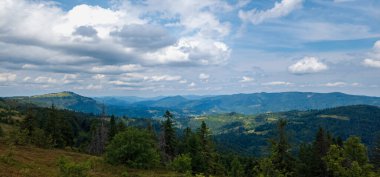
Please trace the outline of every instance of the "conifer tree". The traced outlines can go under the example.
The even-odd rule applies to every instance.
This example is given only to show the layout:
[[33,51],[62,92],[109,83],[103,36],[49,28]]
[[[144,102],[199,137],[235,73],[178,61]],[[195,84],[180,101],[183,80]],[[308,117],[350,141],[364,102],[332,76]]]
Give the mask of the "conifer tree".
[[113,140],[112,139],[117,133],[117,129],[115,120],[115,116],[113,114],[110,119],[110,123],[109,134],[109,140]]
[[229,176],[234,177],[243,177],[244,175],[244,170],[242,165],[237,157],[235,156],[231,163],[231,167]]
[[271,157],[273,164],[276,168],[278,170],[282,173],[286,175],[291,175],[294,171],[294,159],[291,155],[289,151],[290,149],[290,145],[287,138],[286,131],[286,127],[287,123],[284,119],[280,119],[277,124],[278,134],[277,140],[273,141],[272,142],[272,155]]
[[162,126],[163,129],[161,138],[160,138],[161,143],[160,143],[162,150],[163,148],[164,155],[166,160],[171,160],[175,157],[176,153],[177,140],[176,135],[175,128],[174,130],[173,124],[174,124],[172,120],[173,119],[173,115],[168,111],[166,111],[163,117],[166,118]]

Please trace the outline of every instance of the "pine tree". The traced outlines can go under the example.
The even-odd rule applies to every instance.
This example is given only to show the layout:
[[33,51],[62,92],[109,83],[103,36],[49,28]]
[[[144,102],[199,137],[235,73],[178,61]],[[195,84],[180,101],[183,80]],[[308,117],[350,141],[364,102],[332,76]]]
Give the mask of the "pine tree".
[[243,177],[244,175],[244,170],[242,165],[237,157],[235,156],[231,163],[230,175],[228,176],[235,177]]
[[313,167],[312,170],[314,176],[323,177],[327,176],[327,168],[325,163],[322,158],[326,155],[330,146],[332,140],[332,136],[325,132],[323,128],[320,127],[317,133],[315,140],[313,144],[314,153],[312,154],[314,155],[312,167]]
[[164,155],[166,160],[171,160],[175,157],[176,153],[177,140],[176,135],[175,128],[174,130],[173,124],[174,124],[172,120],[173,119],[173,115],[168,111],[166,111],[164,115],[164,118],[166,118],[162,126],[163,130],[162,133],[163,133],[160,139],[161,139],[161,143],[160,144],[162,150],[163,148]]
[[23,130],[27,130],[28,134],[28,136],[31,136],[33,131],[35,130],[33,129],[37,126],[36,123],[36,119],[34,115],[32,115],[31,111],[28,111],[27,115],[26,116],[22,121],[20,125],[20,128]]
[[376,169],[380,169],[380,136],[378,136],[376,143],[372,151],[372,157],[371,161],[375,166]]
[[117,129],[115,120],[115,116],[113,115],[112,114],[110,121],[109,136],[109,140],[113,140],[112,139],[117,133]]
[[286,127],[287,123],[284,119],[280,119],[277,126],[278,130],[278,135],[277,140],[273,141],[272,142],[272,156],[271,158],[274,165],[279,171],[285,175],[289,175],[293,173],[294,171],[294,159],[289,152],[290,148],[290,143],[289,145],[286,133]]

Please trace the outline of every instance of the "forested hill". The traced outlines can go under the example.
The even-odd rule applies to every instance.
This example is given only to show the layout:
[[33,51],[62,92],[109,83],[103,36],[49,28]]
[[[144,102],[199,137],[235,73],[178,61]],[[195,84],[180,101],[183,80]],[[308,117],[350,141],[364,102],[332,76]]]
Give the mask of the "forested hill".
[[268,113],[249,116],[235,113],[231,114],[213,115],[194,118],[184,122],[184,126],[190,125],[196,127],[201,121],[205,121],[210,127],[215,134],[217,141],[222,143],[219,145],[229,149],[233,149],[245,153],[253,154],[257,155],[264,154],[268,145],[268,139],[276,135],[277,120],[282,119],[288,121],[287,128],[290,142],[294,145],[298,145],[303,142],[312,142],[319,127],[323,128],[333,136],[345,139],[353,135],[361,137],[363,142],[371,148],[375,145],[380,135],[380,108],[376,106],[362,105],[353,105],[320,110],[298,111],[293,111],[274,113]]
[[3,99],[10,100],[15,100],[21,103],[27,103],[34,104],[41,107],[51,107],[53,103],[58,109],[67,109],[80,112],[97,114],[101,113],[102,109],[102,105],[91,98],[82,96],[73,92],[72,92],[64,91],[66,92],[53,93],[38,95],[27,97],[28,96],[16,97],[8,97]]
[[226,95],[191,98],[184,96],[146,98],[130,97],[117,97],[91,98],[82,96],[72,92],[61,92],[56,93],[26,97],[9,97],[5,99],[14,99],[26,103],[32,103],[39,106],[48,107],[55,103],[57,108],[62,108],[77,111],[97,114],[101,112],[103,103],[106,104],[106,111],[110,114],[121,116],[125,115],[129,117],[144,118],[158,117],[162,115],[165,110],[170,110],[178,117],[186,117],[190,115],[201,115],[216,114],[234,112],[244,114],[256,114],[270,112],[277,112],[295,110],[303,110],[331,108],[341,106],[364,104],[369,105],[380,106],[380,97],[358,96],[335,92],[333,93],[294,92],[270,93],[262,93],[242,94]]

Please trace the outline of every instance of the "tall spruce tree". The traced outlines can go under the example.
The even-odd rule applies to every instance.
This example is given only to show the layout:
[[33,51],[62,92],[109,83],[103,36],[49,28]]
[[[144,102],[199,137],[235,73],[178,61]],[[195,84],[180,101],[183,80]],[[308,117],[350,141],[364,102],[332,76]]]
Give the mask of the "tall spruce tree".
[[117,128],[115,120],[115,116],[113,114],[110,119],[110,123],[109,134],[109,140],[111,141],[113,137],[117,134]]
[[294,159],[289,152],[291,147],[288,141],[288,138],[286,133],[286,129],[287,121],[282,119],[280,119],[277,125],[278,135],[276,140],[272,141],[272,155],[271,159],[274,165],[282,174],[287,175],[292,175],[294,172]]
[[163,117],[166,118],[162,126],[163,131],[161,132],[163,133],[161,137],[161,149],[163,149],[164,155],[166,160],[171,160],[175,157],[176,153],[177,140],[173,120],[172,120],[174,116],[168,111],[166,111]]

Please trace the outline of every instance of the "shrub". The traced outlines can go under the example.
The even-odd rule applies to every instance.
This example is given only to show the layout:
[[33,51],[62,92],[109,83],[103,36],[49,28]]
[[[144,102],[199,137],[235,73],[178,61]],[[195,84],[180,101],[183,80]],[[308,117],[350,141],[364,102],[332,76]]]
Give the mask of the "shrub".
[[16,161],[14,158],[13,146],[11,144],[8,148],[8,149],[5,154],[0,156],[0,162],[2,162],[9,165],[13,165],[17,162]]
[[1,126],[0,127],[0,137],[3,137],[4,136],[4,132]]
[[31,139],[32,143],[38,147],[43,148],[49,148],[53,147],[53,141],[51,135],[47,136],[45,132],[41,129],[39,128],[35,128],[33,131]]
[[14,130],[10,132],[8,138],[7,137],[7,142],[10,144],[22,145],[26,145],[30,143],[30,138],[28,136],[29,132],[26,130]]
[[172,161],[171,166],[175,171],[183,173],[186,172],[191,171],[191,157],[187,154],[182,154],[178,156]]
[[70,160],[63,156],[58,159],[59,172],[59,176],[62,177],[86,177],[88,176],[88,172],[90,169],[90,165],[87,163],[76,163]]
[[159,162],[159,154],[156,147],[155,143],[151,135],[148,131],[144,130],[140,130],[136,128],[128,128],[122,132],[117,134],[106,148],[106,159],[109,163],[114,164],[124,164],[136,168],[149,168],[157,166]]

